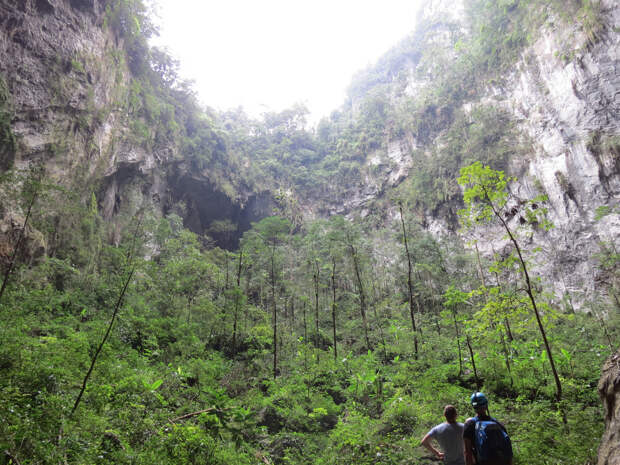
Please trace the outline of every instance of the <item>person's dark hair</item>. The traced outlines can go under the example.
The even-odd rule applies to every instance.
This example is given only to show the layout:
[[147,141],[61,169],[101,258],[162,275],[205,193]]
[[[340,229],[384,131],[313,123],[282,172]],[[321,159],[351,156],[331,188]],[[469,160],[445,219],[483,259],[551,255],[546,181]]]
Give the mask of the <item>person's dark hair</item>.
[[444,408],[444,415],[446,419],[449,423],[454,423],[456,420],[457,415],[457,411],[455,407],[452,405],[446,405]]

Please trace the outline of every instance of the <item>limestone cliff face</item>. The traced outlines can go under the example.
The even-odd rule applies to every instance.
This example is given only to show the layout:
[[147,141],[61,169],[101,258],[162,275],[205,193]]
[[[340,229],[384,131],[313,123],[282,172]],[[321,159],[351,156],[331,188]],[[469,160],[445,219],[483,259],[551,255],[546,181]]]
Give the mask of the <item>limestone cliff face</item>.
[[[508,173],[518,178],[509,187],[515,204],[543,193],[549,197],[549,218],[555,226],[549,233],[536,233],[529,247],[541,246],[543,251],[536,257],[537,273],[553,288],[557,299],[577,309],[584,300],[594,298],[608,286],[608,277],[598,269],[596,256],[602,243],[620,247],[620,33],[620,4],[614,0],[602,0],[600,4],[603,23],[592,38],[577,22],[569,27],[558,18],[549,18],[534,43],[524,50],[516,64],[498,83],[489,84],[482,96],[464,103],[460,109],[466,112],[477,105],[490,105],[506,110],[530,148],[526,156],[509,160]],[[440,136],[427,144],[406,133],[400,138],[388,137],[387,147],[367,156],[366,170],[357,188],[351,187],[345,202],[329,206],[332,212],[365,216],[372,207],[372,202],[403,182],[417,168],[411,153],[420,149],[429,154],[443,143]],[[434,47],[440,53],[453,53],[454,42],[467,27],[461,3],[434,1],[428,2],[419,19],[418,29],[433,23],[425,32],[425,47]],[[415,97],[431,84],[425,76],[432,76],[433,60],[424,62],[418,57],[410,61],[405,69],[407,76],[404,93],[393,98]],[[456,202],[426,213],[429,230],[438,235],[455,234],[455,212],[461,206]],[[478,231],[479,246],[488,256],[508,245],[500,229],[488,228]],[[512,225],[518,227],[519,216],[515,215]],[[599,218],[596,210],[610,213]],[[387,215],[397,218],[397,212],[393,211]],[[439,116],[435,124],[440,127],[442,122]]]
[[[172,138],[159,140],[153,136],[155,130],[131,111],[132,71],[122,38],[108,25],[109,7],[115,2],[104,0],[0,0],[0,76],[6,85],[11,117],[11,129],[16,141],[15,150],[3,152],[2,166],[23,169],[36,162],[45,166],[46,175],[59,184],[89,197],[91,191],[96,193],[104,219],[111,224],[111,240],[117,241],[122,222],[121,217],[130,218],[140,208],[160,213],[182,212],[187,226],[199,233],[208,231],[213,220],[230,220],[236,228],[232,236],[249,227],[249,223],[271,213],[272,202],[268,194],[257,194],[225,172],[225,161],[219,177],[230,184],[226,194],[209,168],[197,169],[183,156],[181,146]],[[21,212],[5,208],[2,229],[6,236],[21,223]],[[219,237],[216,231],[213,235],[222,245],[233,246],[230,233]],[[136,122],[141,123],[142,134],[136,131]],[[156,142],[144,144],[145,137]]]
[[601,378],[598,385],[599,394],[604,405],[606,431],[602,439],[598,455],[598,465],[620,465],[620,351],[618,351],[607,360],[603,368]]
[[[620,162],[618,140],[620,133],[620,35],[616,32],[620,24],[620,5],[614,0],[603,0],[601,4],[606,24],[595,44],[580,30],[546,26],[542,35],[524,54],[505,89],[494,89],[489,97],[495,99],[512,112],[522,130],[533,142],[534,151],[529,159],[511,160],[512,170],[520,178],[511,188],[517,198],[531,198],[538,192],[546,193],[549,199],[551,220],[555,226],[546,236],[538,238],[547,255],[544,260],[548,264],[540,267],[541,274],[554,284],[557,295],[570,295],[577,302],[594,295],[603,278],[597,271],[593,255],[597,253],[601,242],[619,244],[620,232]],[[594,217],[599,207],[605,207],[614,212],[598,220]]]
[[[144,207],[160,214],[179,212],[188,227],[197,232],[211,232],[221,245],[235,245],[229,233],[220,234],[211,227],[215,220],[229,220],[238,233],[272,212],[273,200],[269,194],[256,192],[224,163],[206,168],[193,165],[174,138],[157,139],[145,120],[131,111],[132,72],[121,36],[106,25],[106,8],[114,2],[103,0],[0,0],[0,76],[8,91],[12,131],[16,141],[16,150],[0,150],[0,165],[21,168],[40,161],[51,178],[86,197],[95,191],[103,217],[111,224],[111,240],[117,241],[123,220]],[[606,289],[609,277],[599,270],[595,256],[602,242],[620,247],[620,33],[620,7],[615,0],[601,0],[604,25],[592,38],[576,26],[550,18],[535,42],[525,50],[508,75],[499,83],[490,84],[484,93],[460,105],[463,112],[482,103],[504,108],[531,146],[527,156],[510,160],[509,171],[519,179],[510,186],[515,202],[545,192],[550,200],[550,219],[556,227],[548,233],[537,233],[529,246],[542,246],[538,271],[553,288],[558,299],[567,299],[575,307]],[[436,114],[435,135],[424,141],[408,130],[393,134],[388,123],[383,148],[368,154],[358,180],[336,180],[328,189],[304,200],[304,211],[310,217],[337,213],[364,216],[381,207],[381,202],[415,170],[414,151],[429,157],[441,142],[442,114]],[[396,105],[401,98],[414,98],[432,83],[435,64],[420,47],[448,57],[455,53],[455,41],[468,31],[462,1],[431,0],[419,16],[420,29],[412,42],[421,44],[403,62],[402,68],[385,76],[389,100]],[[428,228],[435,234],[455,234],[457,200],[425,213]],[[23,221],[22,213],[6,204],[1,212],[0,233],[6,240]],[[479,232],[481,252],[491,253],[490,242],[501,249],[501,231],[490,228]],[[136,134],[136,125],[152,142],[144,144],[144,135]],[[386,208],[386,216],[398,217],[395,209]],[[598,218],[602,207],[608,214]]]

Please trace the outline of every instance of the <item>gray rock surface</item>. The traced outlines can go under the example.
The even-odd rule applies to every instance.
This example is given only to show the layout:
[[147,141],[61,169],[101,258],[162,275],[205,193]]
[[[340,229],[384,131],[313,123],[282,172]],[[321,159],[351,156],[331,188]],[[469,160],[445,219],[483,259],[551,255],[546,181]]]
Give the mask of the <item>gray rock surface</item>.
[[[0,73],[9,85],[14,116],[11,126],[19,142],[14,165],[23,168],[36,161],[42,161],[52,179],[72,190],[76,183],[100,185],[97,195],[104,218],[114,226],[111,240],[118,241],[122,214],[129,218],[141,207],[162,213],[180,211],[177,205],[186,204],[192,213],[185,216],[186,225],[198,232],[207,231],[213,219],[231,219],[241,230],[272,211],[273,201],[268,195],[244,191],[232,200],[220,191],[209,172],[193,169],[179,158],[179,148],[171,145],[147,148],[133,141],[125,102],[131,77],[128,67],[118,59],[123,42],[102,26],[106,0],[0,0]],[[583,301],[594,298],[607,288],[596,258],[600,243],[620,245],[620,149],[605,142],[620,137],[620,7],[616,0],[602,0],[606,25],[594,42],[580,29],[560,27],[561,21],[549,21],[539,39],[525,51],[510,75],[478,101],[466,103],[465,110],[480,102],[501,106],[513,115],[522,133],[532,142],[532,152],[525,158],[511,161],[510,170],[519,180],[509,186],[516,202],[544,192],[549,196],[550,218],[556,227],[548,233],[537,233],[530,246],[542,246],[536,271],[553,288],[558,301],[569,301],[576,309]],[[348,214],[361,217],[373,212],[374,204],[406,179],[412,167],[411,151],[424,147],[410,134],[386,140],[385,149],[370,153],[359,174],[358,183],[335,179],[336,192],[316,192],[316,202],[308,201],[303,205],[308,215]],[[432,0],[421,13],[421,20],[442,17],[430,30],[429,43],[452,54],[454,35],[463,31],[457,24],[463,13],[462,2]],[[455,234],[454,213],[459,205],[449,205],[436,212],[426,212],[429,230],[438,235]],[[403,95],[416,95],[429,81],[422,62],[411,59]],[[479,230],[481,251],[488,254],[505,246],[500,229]],[[19,222],[20,211],[5,208],[0,231],[5,244]],[[611,213],[597,220],[596,210],[605,206]],[[385,216],[395,218],[399,215],[388,211]]]
[[[90,198],[90,189],[95,189],[103,217],[111,226],[111,241],[119,241],[124,218],[131,218],[140,209],[146,209],[161,215],[178,209],[179,204],[196,205],[193,218],[185,218],[187,226],[203,234],[215,219],[230,219],[241,231],[270,212],[274,202],[268,195],[239,190],[235,199],[223,194],[213,181],[213,174],[205,170],[197,170],[179,160],[180,148],[172,142],[150,147],[140,142],[132,132],[132,122],[137,118],[128,110],[132,75],[124,57],[123,40],[103,25],[109,0],[0,0],[0,76],[7,82],[13,116],[11,126],[18,145],[13,161],[14,168],[23,169],[36,162],[45,165],[46,176],[59,185]],[[19,224],[19,210],[5,210],[0,219],[0,242],[7,242],[15,224]],[[231,247],[230,238],[215,238]],[[201,185],[197,191],[188,190],[187,185]]]
[[[606,26],[598,41],[591,45],[583,31],[566,29],[555,26],[547,27],[540,38],[528,49],[497,100],[514,114],[522,130],[534,143],[534,154],[527,160],[512,160],[512,172],[521,174],[510,190],[519,198],[530,198],[542,192],[548,195],[550,210],[549,216],[555,227],[549,234],[537,239],[547,254],[538,270],[547,282],[554,284],[557,297],[570,292],[575,303],[594,296],[599,287],[596,254],[602,241],[620,246],[620,168],[618,154],[610,150],[600,153],[593,147],[595,137],[620,137],[620,35],[616,32],[620,26],[620,5],[615,0],[602,0]],[[598,207],[607,207],[614,212],[600,220],[594,220]],[[561,57],[567,54],[575,57],[567,62]]]
[[[509,111],[519,130],[533,147],[525,158],[510,160],[508,173],[518,178],[509,187],[515,205],[541,194],[548,195],[549,219],[555,227],[547,233],[536,233],[528,248],[542,247],[542,252],[533,257],[535,273],[553,290],[557,303],[563,302],[576,309],[585,301],[601,297],[606,291],[605,275],[599,269],[597,256],[602,244],[620,246],[620,33],[620,4],[615,0],[601,0],[601,7],[605,24],[594,41],[578,26],[569,27],[557,18],[550,18],[538,39],[524,51],[512,71],[501,83],[489,88],[479,100],[468,102],[462,107],[466,112],[479,103],[497,106]],[[365,215],[374,199],[401,183],[413,168],[411,151],[420,147],[410,134],[401,139],[388,141],[386,148],[368,156],[363,177],[357,187],[350,187],[344,201],[337,206],[331,206],[330,211],[352,216]],[[447,23],[463,20],[462,2],[431,0],[421,12],[420,23],[432,21],[439,16],[444,22],[431,29],[429,42],[435,42],[448,50],[452,48]],[[446,214],[455,211],[461,206],[451,205],[434,212],[426,212],[429,231],[440,236],[456,234],[454,217]],[[481,253],[488,256],[508,245],[502,229],[490,227],[477,231]],[[428,84],[420,62],[408,70],[405,96],[415,95]],[[610,214],[598,219],[596,214],[598,208],[606,208]],[[612,140],[618,145],[604,148],[605,142]],[[386,217],[397,217],[392,211]],[[434,33],[440,38],[432,40]],[[450,13],[442,16],[442,10]]]

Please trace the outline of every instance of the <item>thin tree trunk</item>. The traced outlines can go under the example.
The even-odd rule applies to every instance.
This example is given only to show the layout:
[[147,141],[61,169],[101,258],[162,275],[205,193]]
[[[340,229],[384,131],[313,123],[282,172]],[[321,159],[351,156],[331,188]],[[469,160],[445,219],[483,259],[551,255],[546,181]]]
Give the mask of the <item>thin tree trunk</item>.
[[[315,297],[315,325],[314,346],[319,349],[319,299],[320,277],[320,270],[317,259],[313,264],[313,278]],[[317,351],[317,363],[320,362],[320,351]]]
[[514,383],[511,370],[510,357],[510,353],[508,349],[504,335],[501,331],[501,328],[500,331],[500,341],[502,345],[504,354],[505,362],[505,363],[509,376],[512,387]]
[[360,311],[364,327],[364,331],[367,350],[371,350],[368,333],[368,327],[366,309],[366,299],[363,284],[361,277],[358,260],[356,249],[351,242],[349,244],[354,266],[355,273],[357,282],[358,290],[360,297]]
[[416,326],[414,310],[414,299],[412,281],[412,270],[411,257],[409,251],[406,230],[405,226],[402,206],[402,202],[399,202],[399,208],[402,227],[403,237],[406,253],[408,268],[408,277],[407,281],[408,285],[410,317],[414,336],[414,342],[415,358],[418,359],[418,332]]
[[[534,295],[529,275],[525,261],[523,258],[520,247],[504,219],[489,200],[492,209],[496,217],[499,219],[507,233],[517,252],[522,271],[526,284],[526,292],[529,298],[536,317],[537,324],[542,337],[549,360],[556,385],[556,398],[557,402],[560,402],[562,398],[562,386],[555,365],[553,356],[540,315]],[[487,199],[489,198],[487,194]]]
[[87,385],[87,383],[91,375],[98,357],[103,347],[109,336],[115,320],[119,311],[128,286],[132,278],[135,268],[132,268],[124,284],[116,304],[105,334],[93,357],[89,368],[83,381],[81,389],[70,413],[69,417],[72,417],[79,405],[82,397]]
[[433,305],[435,320],[436,328],[438,337],[439,336],[441,336],[441,332],[440,317],[438,311],[437,313],[437,308],[434,297],[433,299]]
[[[499,328],[500,342],[502,346],[504,355],[504,360],[510,378],[511,386],[514,384],[511,371],[510,358],[510,354],[503,334]],[[485,302],[488,303],[488,296],[487,287],[484,276],[477,242],[474,243],[476,252],[479,278],[485,291]],[[509,340],[512,340],[512,335],[507,317],[504,317],[503,319],[505,330],[506,328]],[[496,278],[498,287],[501,293],[501,287],[499,277],[496,272]],[[492,325],[495,329],[495,325],[492,321]]]
[[242,268],[243,251],[244,250],[240,249],[239,254],[239,262],[237,270],[237,278],[236,282],[237,288],[235,294],[235,303],[233,319],[233,328],[232,349],[232,353],[235,354],[236,352],[237,327],[238,319],[238,313],[240,304],[241,296],[241,292],[240,283]]
[[290,321],[291,329],[294,333],[295,329],[295,299],[291,294],[290,301]]
[[21,247],[21,245],[30,216],[31,216],[32,208],[36,200],[37,192],[34,192],[28,206],[27,213],[22,227],[19,233],[17,242],[15,246],[8,266],[5,272],[4,278],[0,290],[0,301],[4,293],[9,280],[10,275],[13,269],[19,251]]
[[610,349],[611,353],[613,353],[615,349],[608,331],[607,326],[596,310],[596,309],[592,308],[594,314],[597,320],[601,326],[603,330],[605,336],[608,342]]
[[[252,270],[250,266],[246,270],[247,272],[244,294],[248,299],[249,301],[249,292],[252,274]],[[247,309],[246,307],[246,311],[243,312],[243,331],[247,333],[248,317]]]
[[513,334],[512,333],[510,324],[508,318],[504,318],[504,323],[507,333],[508,341],[511,342],[514,340]]
[[[514,339],[509,321],[510,320],[506,317],[505,316],[503,320],[506,331],[507,337],[509,342],[512,342]],[[501,293],[502,289],[502,288],[498,273],[496,272],[495,271],[496,284]]]
[[273,376],[275,380],[277,376],[277,313],[275,291],[275,249],[276,245],[275,240],[272,245],[271,258],[271,279],[272,301],[272,310],[273,332]]
[[480,388],[480,383],[476,368],[474,355],[470,339],[468,334],[466,334],[466,341],[470,355],[471,360],[476,384],[478,391]]
[[225,251],[225,267],[226,271],[225,274],[225,278],[224,291],[228,290],[229,288],[229,258],[228,251]]
[[374,297],[374,301],[372,304],[373,311],[376,323],[379,330],[379,333],[382,345],[383,352],[384,358],[384,362],[387,362],[388,358],[385,339],[384,333],[381,321],[378,314],[376,306],[377,297],[376,292],[376,287],[374,283],[374,279],[371,279],[373,289]]
[[336,317],[336,286],[335,282],[336,266],[336,260],[332,256],[332,273],[331,277],[332,287],[332,321],[333,335],[334,357],[334,361],[337,362],[337,340]]
[[481,263],[480,255],[479,250],[477,244],[477,242],[474,242],[474,244],[476,252],[477,264],[477,268],[479,276],[479,278],[482,284],[486,289],[486,284]]
[[461,353],[460,338],[459,329],[457,319],[456,311],[453,309],[452,311],[456,337],[458,353],[459,361],[459,372],[458,374],[459,378],[462,376],[463,372],[462,351]]
[[379,299],[377,291],[377,287],[375,283],[375,279],[374,277],[370,279],[371,284],[373,293],[373,300],[372,305],[375,319],[379,332],[383,350],[384,356],[384,362],[387,362],[388,358],[384,333],[381,321],[378,314],[376,307],[377,302]]
[[303,351],[304,353],[304,368],[307,369],[307,346],[308,342],[307,335],[307,328],[306,307],[307,303],[305,299],[304,298],[302,307],[303,313],[303,319],[304,337],[303,341],[305,346]]

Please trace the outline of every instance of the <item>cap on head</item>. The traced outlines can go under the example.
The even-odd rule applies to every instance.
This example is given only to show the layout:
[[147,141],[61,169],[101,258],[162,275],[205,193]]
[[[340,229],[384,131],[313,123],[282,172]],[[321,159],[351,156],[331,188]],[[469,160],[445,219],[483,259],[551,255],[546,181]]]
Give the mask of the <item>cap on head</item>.
[[474,408],[483,407],[487,407],[488,405],[488,400],[486,396],[481,392],[476,392],[470,397],[471,404]]

